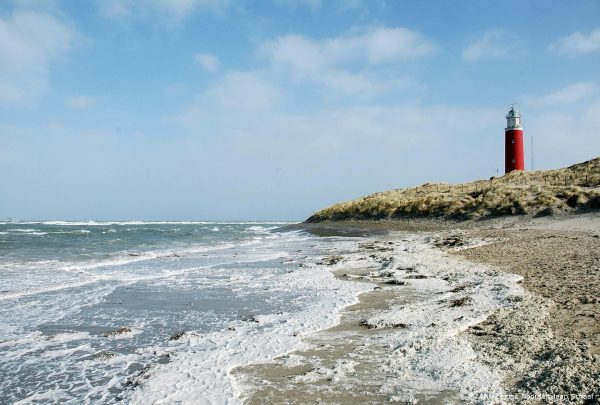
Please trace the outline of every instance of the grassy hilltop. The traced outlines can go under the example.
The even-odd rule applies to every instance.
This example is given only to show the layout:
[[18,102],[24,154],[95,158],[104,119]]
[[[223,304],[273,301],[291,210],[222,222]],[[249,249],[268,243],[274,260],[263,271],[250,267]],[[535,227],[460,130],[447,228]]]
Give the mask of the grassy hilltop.
[[562,169],[527,172],[512,172],[503,176],[469,183],[453,185],[443,184],[426,184],[413,188],[400,189],[377,193],[350,201],[339,203],[316,212],[305,222],[376,219],[417,218],[430,217],[454,219],[469,219],[508,215],[530,214],[539,216],[562,212],[596,210],[600,209],[600,157]]

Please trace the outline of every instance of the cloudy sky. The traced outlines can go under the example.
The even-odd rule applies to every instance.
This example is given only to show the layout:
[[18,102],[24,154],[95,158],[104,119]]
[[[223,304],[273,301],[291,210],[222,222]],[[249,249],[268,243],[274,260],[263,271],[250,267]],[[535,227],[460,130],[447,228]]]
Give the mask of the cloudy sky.
[[535,169],[560,167],[600,155],[600,4],[597,0],[564,2],[533,1],[307,0],[93,0],[82,2],[51,0],[0,0],[0,219],[181,220],[301,220],[325,205],[378,191],[417,185],[426,182],[463,182],[502,173],[504,116],[508,103],[519,102],[526,132],[528,168],[531,136],[535,142]]

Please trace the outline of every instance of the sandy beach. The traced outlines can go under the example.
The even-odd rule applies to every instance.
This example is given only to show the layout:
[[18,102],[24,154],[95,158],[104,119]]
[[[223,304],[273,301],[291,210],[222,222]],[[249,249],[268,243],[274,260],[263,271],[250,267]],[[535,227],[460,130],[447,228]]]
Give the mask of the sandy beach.
[[597,213],[571,217],[517,222],[509,221],[503,226],[493,229],[472,229],[467,235],[493,241],[487,245],[455,253],[471,261],[491,264],[508,272],[523,276],[523,285],[532,295],[519,305],[497,312],[481,324],[468,330],[474,345],[491,364],[504,370],[508,393],[523,398],[531,397],[550,403],[598,403],[600,395],[600,217]]
[[320,236],[359,236],[355,249],[335,253],[322,259],[340,279],[371,283],[372,290],[359,296],[360,302],[344,310],[338,326],[303,337],[303,348],[264,364],[257,364],[233,370],[233,374],[244,393],[241,399],[250,404],[269,402],[309,403],[598,403],[600,394],[600,215],[595,213],[537,218],[523,216],[460,222],[428,220],[328,222],[301,226]]

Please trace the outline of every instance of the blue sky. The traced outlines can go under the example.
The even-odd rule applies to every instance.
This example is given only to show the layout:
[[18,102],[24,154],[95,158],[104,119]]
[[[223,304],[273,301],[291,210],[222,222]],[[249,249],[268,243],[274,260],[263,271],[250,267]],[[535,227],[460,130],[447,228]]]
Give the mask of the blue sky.
[[554,168],[595,157],[600,153],[600,3],[594,0],[569,2],[517,1],[266,0],[262,1],[204,0],[92,0],[84,2],[49,0],[2,0],[0,10],[0,218],[30,219],[159,220],[301,220],[323,206],[369,193],[431,182],[460,182],[489,177],[502,170],[504,116],[508,104],[518,102],[523,113],[528,159],[531,136],[535,139],[535,169]]

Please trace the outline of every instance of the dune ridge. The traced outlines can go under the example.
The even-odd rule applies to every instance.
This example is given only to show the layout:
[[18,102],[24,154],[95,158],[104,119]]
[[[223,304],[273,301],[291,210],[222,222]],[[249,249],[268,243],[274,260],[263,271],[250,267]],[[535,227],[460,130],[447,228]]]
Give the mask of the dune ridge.
[[524,214],[541,216],[578,211],[592,211],[600,209],[600,156],[591,160],[560,169],[525,172],[516,171],[498,177],[461,184],[426,183],[418,187],[399,189],[376,193],[353,200],[334,204],[311,215],[305,222],[415,218],[471,219]]

